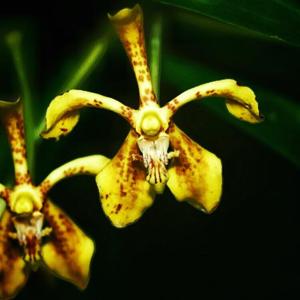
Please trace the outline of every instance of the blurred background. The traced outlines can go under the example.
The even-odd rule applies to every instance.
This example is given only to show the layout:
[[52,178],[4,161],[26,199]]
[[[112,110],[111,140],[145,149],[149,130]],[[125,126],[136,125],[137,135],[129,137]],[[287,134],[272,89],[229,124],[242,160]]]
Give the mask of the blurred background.
[[[300,299],[300,223],[299,216],[300,117],[299,88],[300,5],[290,0],[249,1],[233,0],[158,0],[139,2],[143,9],[148,56],[159,83],[160,101],[162,105],[185,90],[205,82],[231,77],[254,89],[265,120],[262,124],[254,125],[240,122],[229,115],[222,99],[191,103],[180,110],[175,117],[176,124],[198,143],[222,158],[224,184],[221,205],[212,215],[205,215],[187,204],[178,204],[167,188],[146,212],[140,221],[122,230],[113,228],[101,209],[94,178],[81,176],[68,179],[58,184],[50,193],[51,198],[71,216],[96,243],[96,252],[93,259],[89,286],[84,292],[42,270],[32,273],[28,283],[15,299],[209,299]],[[81,112],[81,120],[71,134],[57,142],[38,140],[38,134],[43,127],[43,117],[50,100],[59,93],[74,87],[91,91],[115,98],[133,107],[138,106],[138,89],[126,55],[107,17],[107,12],[113,13],[124,7],[132,7],[136,2],[129,1],[39,2],[30,1],[23,2],[8,2],[0,9],[0,99],[13,100],[22,95],[26,107],[28,150],[32,176],[37,185],[51,171],[63,163],[78,157],[94,154],[101,154],[111,157],[118,151],[129,129],[125,121],[108,111],[86,109]],[[5,134],[1,127],[0,138],[0,183],[13,182],[13,169]]]

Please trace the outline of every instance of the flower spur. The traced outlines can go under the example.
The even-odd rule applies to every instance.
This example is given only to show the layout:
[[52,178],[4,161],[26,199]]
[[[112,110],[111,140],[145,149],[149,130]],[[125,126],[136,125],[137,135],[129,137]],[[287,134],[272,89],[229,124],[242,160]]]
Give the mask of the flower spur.
[[[15,173],[15,185],[11,188],[0,184],[0,196],[6,203],[6,207],[0,218],[0,299],[12,299],[26,282],[30,269],[36,270],[40,263],[60,277],[71,282],[82,289],[87,285],[89,274],[89,268],[94,249],[93,241],[58,207],[47,197],[48,191],[58,182],[64,178],[79,174],[97,174],[109,160],[103,156],[97,155],[77,159],[65,164],[51,172],[39,186],[33,185],[27,166],[22,107],[20,103],[0,101],[0,108],[1,118],[5,127],[10,145],[12,154]],[[47,241],[42,239],[47,236]]]
[[[116,29],[133,68],[138,85],[140,101],[138,110],[133,109],[114,99],[97,94],[80,90],[71,90],[55,98],[49,105],[46,115],[46,130],[41,134],[45,138],[58,138],[67,134],[72,130],[79,120],[78,110],[85,107],[92,107],[110,110],[123,117],[130,124],[131,129],[125,141],[118,152],[102,171],[98,174],[96,179],[100,194],[101,202],[105,213],[116,227],[123,227],[137,220],[142,214],[153,202],[156,193],[162,193],[165,183],[178,201],[186,201],[203,211],[210,214],[219,203],[222,187],[222,172],[221,161],[216,156],[193,141],[173,123],[172,118],[176,111],[185,104],[193,100],[200,100],[212,96],[226,97],[226,106],[230,113],[241,120],[256,124],[262,120],[253,91],[248,87],[240,86],[232,79],[220,80],[197,86],[184,92],[170,101],[162,107],[159,106],[152,85],[145,49],[142,10],[138,4],[131,9],[126,8],[109,17]],[[169,146],[173,149],[169,153]]]

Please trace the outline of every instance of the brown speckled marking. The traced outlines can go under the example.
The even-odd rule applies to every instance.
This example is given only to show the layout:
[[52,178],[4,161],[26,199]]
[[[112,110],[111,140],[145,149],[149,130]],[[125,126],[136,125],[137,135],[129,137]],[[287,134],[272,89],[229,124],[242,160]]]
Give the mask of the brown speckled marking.
[[51,182],[49,181],[51,180],[45,180],[40,184],[39,189],[43,196],[44,198],[45,196],[48,192],[52,186]]
[[123,184],[121,182],[120,187],[120,195],[121,197],[125,197],[127,194],[127,192],[126,192]]
[[92,106],[99,108],[103,107],[103,102],[101,100],[95,99],[93,101],[94,105]]
[[128,107],[123,105],[121,108],[121,114],[129,123],[129,124],[133,126],[134,125],[133,120],[133,113],[132,109]]
[[143,96],[142,99],[144,103],[148,101],[149,101],[149,97],[145,96]]
[[[140,105],[142,106],[148,102],[151,101],[157,102],[156,97],[146,98],[142,96],[149,94],[152,89],[151,77],[147,61],[147,56],[145,48],[145,43],[143,23],[143,16],[137,13],[136,18],[125,24],[115,24],[119,37],[121,41],[133,68],[138,83],[140,95]],[[145,93],[145,89],[149,89],[149,93]]]
[[207,91],[206,92],[207,95],[211,95],[215,93],[215,91],[216,90],[212,89]]
[[167,108],[174,114],[175,113],[177,109],[173,102],[174,101],[170,101],[167,105]]
[[[9,232],[14,232],[14,227],[12,221],[12,217],[10,213],[6,210],[0,220],[0,228],[1,226],[0,234],[0,291],[0,295],[5,298],[13,295],[9,294],[9,292],[12,288],[16,287],[15,284],[15,278],[11,275],[15,270],[16,265],[19,264],[22,259],[21,247],[11,239],[8,235]],[[20,269],[19,272],[24,274],[27,278],[28,273],[26,269]]]
[[182,186],[185,188],[187,196],[186,200],[190,202],[195,205],[202,206],[205,200],[203,196],[208,188],[207,181],[204,180],[205,172],[208,168],[204,159],[203,161],[203,148],[201,147],[187,136],[186,134],[172,124],[169,130],[170,142],[174,150],[179,150],[180,154],[179,157],[175,158],[173,162],[173,166]]
[[70,177],[75,175],[84,174],[90,174],[89,170],[84,168],[84,166],[79,166],[81,167],[71,167],[65,170],[64,169],[63,175],[64,173],[64,177]]
[[[111,215],[115,215],[117,206],[119,204],[123,205],[118,210],[118,215],[122,214],[124,219],[130,215],[130,211],[136,209],[141,206],[141,197],[148,191],[143,189],[143,183],[146,179],[146,171],[141,160],[136,160],[135,158],[141,156],[136,142],[137,134],[132,130],[131,130],[125,141],[117,154],[112,160],[109,166],[104,169],[102,173],[108,172],[112,177],[117,179],[113,186],[102,186],[102,199],[101,197],[102,205],[107,208],[107,213]],[[109,190],[111,193],[107,198],[106,195]],[[113,207],[107,205],[110,203]]]
[[122,208],[122,204],[119,203],[116,207],[115,214],[118,214],[121,208]]
[[45,215],[45,219],[49,224],[53,230],[51,236],[51,242],[56,252],[56,255],[60,256],[64,261],[64,267],[68,269],[68,272],[72,274],[73,279],[78,282],[84,282],[84,276],[80,267],[77,261],[77,256],[79,255],[77,245],[80,245],[80,230],[70,218],[60,209],[53,204],[48,201],[46,201],[44,205],[43,211]]
[[0,193],[0,197],[3,198],[7,203],[10,196],[11,190],[8,188],[3,189]]
[[24,131],[24,125],[22,112],[22,108],[20,105],[17,110],[14,110],[7,113],[3,119],[11,149],[12,153],[15,171],[15,178],[16,184],[30,183],[31,179],[30,175],[28,171],[26,153],[26,149]]

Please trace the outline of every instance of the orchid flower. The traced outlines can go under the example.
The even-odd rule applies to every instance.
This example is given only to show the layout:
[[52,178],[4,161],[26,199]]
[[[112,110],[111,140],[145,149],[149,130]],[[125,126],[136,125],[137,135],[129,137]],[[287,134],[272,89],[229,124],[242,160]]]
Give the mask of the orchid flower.
[[200,146],[190,138],[173,123],[172,117],[180,107],[193,100],[201,100],[207,97],[216,96],[226,97],[226,105],[229,112],[237,118],[252,123],[256,123],[262,120],[254,93],[250,88],[238,85],[235,80],[229,79],[221,80],[199,85],[184,92],[160,108],[153,89],[145,49],[143,25],[143,15],[140,6],[136,5],[132,9],[126,8],[109,17],[114,26],[127,53],[137,81],[140,99],[138,111],[129,107],[114,99],[90,92],[79,90],[71,90],[53,99],[47,110],[46,117],[46,129],[42,135],[45,138],[58,138],[67,134],[72,130],[78,121],[79,115],[78,110],[85,107],[101,108],[115,112],[130,123],[131,129],[125,141],[118,152],[113,158],[99,173],[96,178],[102,205],[105,213],[116,227],[124,227],[140,218],[142,214],[153,202],[156,193],[161,193],[166,184],[178,201],[186,201],[206,213],[211,213],[217,206],[220,200],[222,185],[222,169],[220,159],[212,153]]
[[[18,102],[10,102],[0,101],[0,108],[1,118],[5,127],[10,145],[12,154],[15,173],[15,184],[11,188],[0,183],[0,196],[6,203],[6,207],[0,216],[0,299],[11,299],[26,282],[31,269],[36,270],[39,265],[43,265],[60,277],[71,282],[82,289],[86,287],[88,280],[90,263],[94,250],[94,243],[66,214],[47,197],[48,191],[58,182],[64,178],[79,174],[97,174],[109,160],[103,156],[95,155],[77,159],[63,165],[53,171],[37,186],[32,183],[27,164],[22,105]],[[48,241],[43,241],[46,236]]]

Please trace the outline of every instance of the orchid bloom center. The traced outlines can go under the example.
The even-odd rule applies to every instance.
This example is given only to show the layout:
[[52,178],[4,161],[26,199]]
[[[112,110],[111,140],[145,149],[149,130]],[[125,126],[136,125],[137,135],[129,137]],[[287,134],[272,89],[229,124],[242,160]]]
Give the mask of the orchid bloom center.
[[156,139],[149,139],[146,137],[141,136],[137,141],[139,148],[143,155],[143,161],[144,165],[148,172],[146,179],[150,184],[162,184],[166,183],[168,179],[168,175],[166,167],[168,164],[168,160],[179,155],[179,151],[169,152],[168,154],[169,142],[169,136],[162,131]]
[[44,216],[40,211],[35,211],[30,214],[24,214],[13,217],[13,222],[15,227],[16,233],[10,233],[10,237],[18,240],[19,244],[23,247],[24,251],[24,259],[32,263],[40,259],[40,242],[42,237],[50,234],[51,228],[42,229],[44,220]]
[[29,213],[33,211],[34,204],[32,199],[31,195],[27,195],[25,194],[26,195],[21,195],[15,200],[14,211],[19,214],[25,213]]
[[36,209],[41,209],[43,200],[41,194],[36,187],[32,186],[33,185],[23,184],[25,185],[20,185],[15,187],[10,196],[9,203],[10,201],[11,210],[16,213],[19,214],[26,214],[31,213]]
[[141,130],[144,135],[151,137],[156,136],[161,130],[162,126],[161,121],[158,116],[154,113],[151,112],[146,114],[145,115],[142,119],[141,124]]

